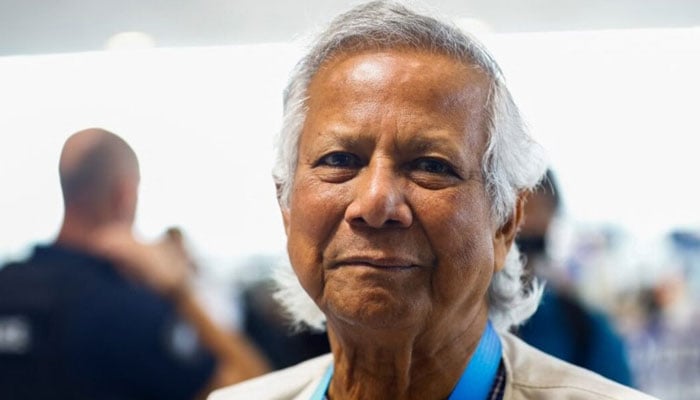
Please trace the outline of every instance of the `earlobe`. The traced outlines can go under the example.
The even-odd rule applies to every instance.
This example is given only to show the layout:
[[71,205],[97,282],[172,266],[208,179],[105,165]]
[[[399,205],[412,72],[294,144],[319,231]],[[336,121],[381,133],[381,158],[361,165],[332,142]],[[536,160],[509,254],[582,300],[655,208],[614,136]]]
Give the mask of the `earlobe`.
[[527,192],[521,192],[518,196],[511,216],[502,226],[498,228],[494,237],[494,271],[497,272],[501,270],[505,264],[506,257],[514,241],[521,223],[524,221],[524,207],[527,195]]

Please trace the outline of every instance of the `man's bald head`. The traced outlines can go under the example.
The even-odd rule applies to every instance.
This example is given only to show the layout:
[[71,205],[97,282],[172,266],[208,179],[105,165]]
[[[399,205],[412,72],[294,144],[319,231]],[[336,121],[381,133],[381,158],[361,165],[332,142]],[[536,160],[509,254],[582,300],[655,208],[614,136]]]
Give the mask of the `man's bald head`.
[[[85,217],[97,219],[94,223],[102,223],[116,215],[133,213],[130,204],[122,204],[121,197],[133,197],[133,208],[135,208],[136,188],[139,178],[139,167],[136,155],[130,146],[120,137],[103,129],[92,128],[77,132],[69,137],[65,143],[60,157],[59,170],[61,184],[66,211],[75,210]],[[125,216],[133,219],[133,214]]]

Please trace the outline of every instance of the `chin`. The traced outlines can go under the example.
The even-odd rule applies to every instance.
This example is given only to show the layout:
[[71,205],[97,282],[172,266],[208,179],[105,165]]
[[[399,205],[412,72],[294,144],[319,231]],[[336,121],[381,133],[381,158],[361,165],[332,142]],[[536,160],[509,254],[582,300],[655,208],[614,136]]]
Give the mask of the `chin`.
[[333,324],[339,324],[347,326],[377,330],[405,330],[418,325],[420,313],[411,301],[404,301],[375,291],[375,293],[356,294],[351,297],[344,297],[341,302],[328,301],[323,308],[328,320]]

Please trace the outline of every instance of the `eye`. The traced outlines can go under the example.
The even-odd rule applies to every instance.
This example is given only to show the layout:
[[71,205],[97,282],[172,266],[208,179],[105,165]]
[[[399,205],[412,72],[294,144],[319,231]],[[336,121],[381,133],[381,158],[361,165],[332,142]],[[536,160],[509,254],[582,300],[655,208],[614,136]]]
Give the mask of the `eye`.
[[355,155],[350,153],[344,152],[334,152],[324,156],[317,161],[316,166],[327,166],[337,168],[357,168],[361,166],[361,160]]
[[445,161],[433,158],[419,158],[421,159],[414,160],[411,164],[412,169],[432,174],[449,175],[457,176],[455,170]]

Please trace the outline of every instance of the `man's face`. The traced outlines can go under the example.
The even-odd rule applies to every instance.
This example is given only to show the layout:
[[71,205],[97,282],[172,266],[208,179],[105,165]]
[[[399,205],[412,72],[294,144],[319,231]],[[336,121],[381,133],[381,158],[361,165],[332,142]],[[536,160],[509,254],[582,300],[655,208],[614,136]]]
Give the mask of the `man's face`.
[[302,285],[327,316],[329,327],[345,324],[382,329],[392,329],[468,321],[486,309],[486,292],[494,271],[502,266],[510,243],[490,219],[490,204],[481,175],[481,162],[486,142],[484,114],[487,92],[487,79],[481,72],[441,55],[410,50],[384,50],[340,55],[322,66],[309,87],[308,112],[299,145],[299,158],[288,209],[283,209],[290,260]]

